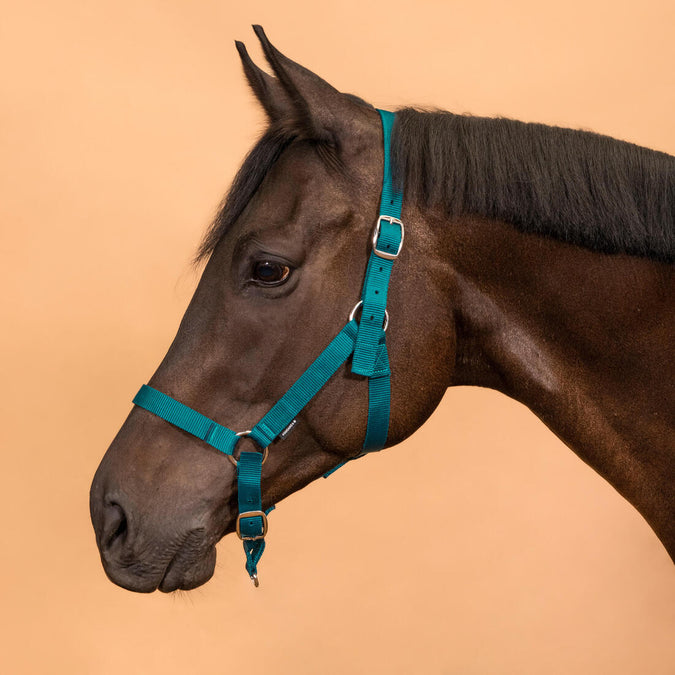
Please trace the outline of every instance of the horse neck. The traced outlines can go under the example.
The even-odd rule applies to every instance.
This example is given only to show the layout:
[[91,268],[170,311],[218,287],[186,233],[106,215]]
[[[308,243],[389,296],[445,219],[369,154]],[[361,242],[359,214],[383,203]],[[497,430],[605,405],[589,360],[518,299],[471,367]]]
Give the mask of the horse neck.
[[457,358],[452,383],[491,387],[525,404],[560,438],[619,491],[643,514],[675,560],[675,454],[672,447],[674,413],[670,371],[674,357],[671,341],[674,320],[670,308],[674,277],[671,266],[629,256],[599,254],[540,236],[523,234],[510,225],[481,218],[467,218],[449,223],[431,215],[425,225],[434,231],[452,271],[449,292],[457,329]]

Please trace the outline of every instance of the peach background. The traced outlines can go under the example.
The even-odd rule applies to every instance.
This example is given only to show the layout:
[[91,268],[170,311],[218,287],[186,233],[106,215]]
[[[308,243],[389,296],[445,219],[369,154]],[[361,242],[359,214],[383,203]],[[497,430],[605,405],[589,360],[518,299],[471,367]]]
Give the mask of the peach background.
[[197,279],[187,262],[245,152],[261,129],[262,117],[245,86],[232,40],[243,38],[260,58],[249,24],[260,21],[280,48],[336,85],[383,107],[411,103],[588,128],[675,154],[674,5],[671,0],[634,2],[448,1],[203,2],[198,1],[0,2],[0,113],[2,285],[2,468],[0,472],[0,671],[4,673],[406,673],[481,674],[597,673],[658,675],[675,672],[675,574],[667,554],[640,516],[521,406],[491,391],[451,390],[430,422],[408,442],[382,455],[365,459],[289,498],[275,511],[257,592],[246,578],[239,542],[230,537],[220,544],[216,576],[207,586],[188,594],[139,596],[116,588],[103,577],[88,516],[87,493],[95,467],[130,407],[132,393],[149,376],[168,346]]

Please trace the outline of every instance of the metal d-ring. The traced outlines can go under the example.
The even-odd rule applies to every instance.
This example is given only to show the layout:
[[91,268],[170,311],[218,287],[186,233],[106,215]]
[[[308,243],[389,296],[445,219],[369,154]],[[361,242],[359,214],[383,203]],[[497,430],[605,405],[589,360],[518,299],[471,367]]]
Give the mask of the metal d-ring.
[[[269,445],[262,450],[263,457],[261,464],[264,464],[268,457]],[[235,435],[241,438],[242,437],[250,436],[252,430],[246,430],[241,432],[237,432]],[[234,465],[236,468],[238,465],[238,460],[233,457],[233,455],[226,455],[228,458]]]
[[[358,310],[363,304],[363,300],[359,300],[351,311],[349,315],[349,321],[355,320],[354,319]],[[383,331],[386,332],[389,324],[389,317],[388,312],[385,307],[385,313],[383,327]]]

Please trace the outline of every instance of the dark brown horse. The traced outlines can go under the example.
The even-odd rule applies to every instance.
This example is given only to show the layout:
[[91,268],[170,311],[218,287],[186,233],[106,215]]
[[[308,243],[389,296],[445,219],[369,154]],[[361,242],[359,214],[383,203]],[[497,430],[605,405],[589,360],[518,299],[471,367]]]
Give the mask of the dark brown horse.
[[[473,385],[494,388],[527,405],[544,423],[638,509],[675,558],[675,475],[673,373],[673,278],[675,202],[675,158],[591,133],[497,119],[485,119],[406,109],[398,111],[392,139],[394,173],[404,192],[405,245],[393,273],[389,295],[392,402],[389,447],[415,432],[433,411],[450,385]],[[255,67],[241,42],[237,45],[249,83],[269,117],[269,128],[245,161],[198,255],[208,263],[172,346],[149,384],[231,428],[247,429],[267,411],[340,329],[360,294],[382,182],[382,131],[376,110],[358,98],[341,93],[276,50],[256,26],[274,77]],[[190,589],[207,581],[214,571],[216,542],[233,529],[237,510],[234,466],[215,449],[137,406],[130,414],[101,462],[91,488],[91,513],[105,571],[115,583],[135,591]],[[361,450],[366,425],[367,385],[344,365],[300,415],[294,432],[271,447],[261,482],[265,507],[296,491]]]

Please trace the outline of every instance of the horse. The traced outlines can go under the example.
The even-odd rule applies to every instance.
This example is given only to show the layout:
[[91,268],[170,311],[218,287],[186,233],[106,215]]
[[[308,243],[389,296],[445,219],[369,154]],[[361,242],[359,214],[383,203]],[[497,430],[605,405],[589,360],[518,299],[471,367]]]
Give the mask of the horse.
[[[528,406],[570,449],[602,476],[641,513],[675,560],[675,452],[672,364],[674,363],[675,157],[587,131],[405,107],[386,116],[357,96],[340,92],[273,46],[260,26],[253,26],[273,74],[254,64],[243,43],[236,42],[245,76],[263,109],[269,126],[244,161],[195,258],[207,264],[165,359],[136,399],[136,403],[97,468],[90,491],[90,512],[105,573],[114,583],[137,593],[191,589],[205,583],[215,572],[216,542],[234,530],[244,539],[248,571],[257,584],[256,567],[272,505],[367,450],[397,445],[426,422],[449,386],[490,387]],[[373,312],[360,302],[374,260],[393,264],[371,347],[388,362],[378,442],[366,447],[378,401],[369,386],[373,381],[355,366],[360,336]],[[342,356],[297,412],[296,409],[262,442],[255,432],[298,377],[317,371],[316,364],[343,333],[348,332],[352,351]],[[379,227],[400,228],[393,258],[380,257]],[[400,218],[382,215],[384,183],[403,199]],[[257,485],[246,484],[244,459],[258,472]],[[242,513],[242,495],[258,505]],[[260,531],[250,537],[240,531],[251,524]],[[140,394],[156,396],[155,409]]]

